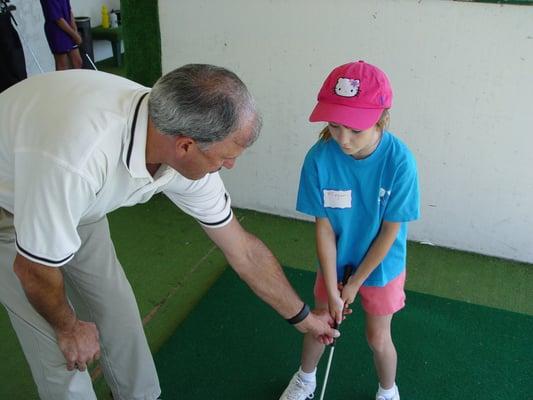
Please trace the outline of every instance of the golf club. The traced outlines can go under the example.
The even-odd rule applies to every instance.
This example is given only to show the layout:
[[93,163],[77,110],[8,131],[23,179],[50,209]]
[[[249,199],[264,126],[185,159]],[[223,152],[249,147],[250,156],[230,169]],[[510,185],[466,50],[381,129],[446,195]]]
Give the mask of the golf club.
[[90,57],[85,51],[81,51],[85,56],[88,60],[95,71],[99,71],[98,70],[92,59]]
[[[330,371],[332,361],[336,343],[336,339],[333,339],[333,343],[330,346],[330,350],[326,370],[324,380],[321,391],[320,400],[323,400],[325,392]],[[345,267],[342,283],[343,287],[347,282],[351,275],[354,268],[350,265]],[[337,329],[338,325],[336,321],[335,322],[334,328]]]

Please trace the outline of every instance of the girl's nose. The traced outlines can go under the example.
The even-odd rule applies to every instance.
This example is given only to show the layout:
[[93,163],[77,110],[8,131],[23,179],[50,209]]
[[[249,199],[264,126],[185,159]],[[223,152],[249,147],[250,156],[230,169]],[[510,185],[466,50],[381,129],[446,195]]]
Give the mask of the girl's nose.
[[344,128],[342,128],[339,139],[341,145],[344,146],[349,144],[350,142],[350,132],[348,129]]

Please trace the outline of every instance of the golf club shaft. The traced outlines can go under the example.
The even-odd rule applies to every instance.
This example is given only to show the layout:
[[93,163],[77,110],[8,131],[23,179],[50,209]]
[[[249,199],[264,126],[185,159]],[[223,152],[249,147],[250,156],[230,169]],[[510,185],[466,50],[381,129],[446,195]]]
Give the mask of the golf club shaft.
[[91,65],[95,71],[99,71],[98,70],[94,63],[88,54],[89,53],[84,52],[84,53],[86,57],[89,61]]
[[325,376],[320,396],[320,400],[323,400],[328,379],[334,352],[335,346],[331,346],[326,369]]

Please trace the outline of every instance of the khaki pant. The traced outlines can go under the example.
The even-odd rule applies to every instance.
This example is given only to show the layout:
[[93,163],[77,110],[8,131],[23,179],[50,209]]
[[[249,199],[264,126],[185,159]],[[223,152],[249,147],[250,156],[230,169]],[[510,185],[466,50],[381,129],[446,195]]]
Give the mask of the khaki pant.
[[[101,356],[100,363],[106,380],[111,389],[115,400],[131,400],[135,399],[152,400],[159,396],[160,389],[154,363],[144,333],[139,313],[132,289],[116,256],[110,236],[107,219],[105,218],[97,222],[79,227],[78,232],[82,241],[81,247],[72,260],[61,268],[65,281],[69,300],[79,319],[94,322],[100,333]],[[29,365],[41,399],[46,400],[96,400],[88,372],[67,371],[65,358],[59,349],[53,329],[41,315],[37,313],[28,301],[17,277],[13,271],[13,262],[16,254],[13,215],[0,208],[0,300],[7,310]]]

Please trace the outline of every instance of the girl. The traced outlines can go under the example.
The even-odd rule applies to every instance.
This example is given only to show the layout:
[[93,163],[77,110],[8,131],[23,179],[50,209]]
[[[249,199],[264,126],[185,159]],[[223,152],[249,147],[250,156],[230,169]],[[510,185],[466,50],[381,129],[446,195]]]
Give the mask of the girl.
[[[360,296],[366,319],[366,338],[373,353],[379,384],[375,400],[400,400],[399,392],[395,382],[397,355],[391,336],[392,316],[404,306],[404,299],[407,222],[419,218],[419,199],[416,163],[407,146],[386,130],[392,99],[392,90],[386,74],[373,65],[360,61],[338,66],[329,74],[318,95],[318,102],[309,119],[313,122],[321,121],[329,123],[321,133],[318,141],[308,152],[302,169],[296,210],[315,217],[318,260],[320,264],[314,290],[316,308],[328,310],[336,322],[340,323],[356,296]],[[304,338],[300,369],[294,375],[280,400],[303,400],[313,397],[316,386],[316,368],[325,346],[306,334]],[[340,283],[347,265],[355,266],[355,271],[343,288]]]
[[78,32],[73,13],[72,12],[69,0],[41,0],[42,7],[45,20],[45,32],[47,40],[55,61],[56,70],[64,70],[72,68],[78,69],[82,67],[82,59],[78,48],[82,41],[81,37]]

